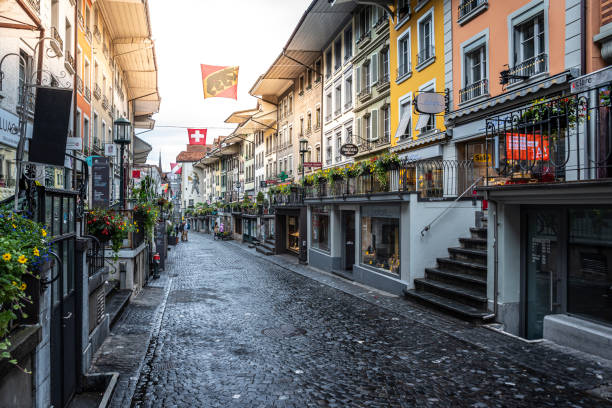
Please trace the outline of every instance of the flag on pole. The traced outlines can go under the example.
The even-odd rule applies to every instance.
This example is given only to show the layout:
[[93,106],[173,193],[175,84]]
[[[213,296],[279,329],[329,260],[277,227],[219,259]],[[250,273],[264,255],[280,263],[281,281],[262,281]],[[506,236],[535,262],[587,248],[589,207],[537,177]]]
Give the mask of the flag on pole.
[[181,174],[181,170],[182,168],[179,164],[175,163],[170,163],[171,171],[172,174],[177,174],[177,175]]
[[201,64],[201,68],[204,94],[204,98],[217,97],[221,97],[237,99],[237,85],[239,66],[214,66]]
[[207,129],[187,129],[189,138],[189,144],[192,145],[206,145],[206,141]]

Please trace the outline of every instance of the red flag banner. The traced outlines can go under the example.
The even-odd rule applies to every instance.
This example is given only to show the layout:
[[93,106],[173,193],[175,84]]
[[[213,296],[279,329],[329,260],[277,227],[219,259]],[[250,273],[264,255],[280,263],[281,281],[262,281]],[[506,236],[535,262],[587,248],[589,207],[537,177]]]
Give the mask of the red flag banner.
[[204,94],[204,98],[217,97],[221,97],[237,99],[237,85],[239,66],[214,66],[201,64],[201,68]]
[[538,160],[549,161],[549,145],[548,136],[535,134],[526,134],[506,133],[506,154],[508,160]]
[[206,145],[206,141],[207,129],[186,129],[188,130],[189,142],[190,145]]

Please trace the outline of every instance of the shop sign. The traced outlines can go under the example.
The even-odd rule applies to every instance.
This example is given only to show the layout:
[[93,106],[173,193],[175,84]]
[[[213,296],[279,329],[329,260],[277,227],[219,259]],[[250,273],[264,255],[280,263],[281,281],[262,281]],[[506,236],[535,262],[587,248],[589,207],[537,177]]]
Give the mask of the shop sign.
[[109,144],[105,144],[105,156],[116,156],[116,151],[117,153],[116,146],[116,145],[112,143],[107,143]]
[[587,75],[582,76],[571,82],[570,87],[571,93],[578,93],[586,91],[597,87],[603,84],[606,84],[612,81],[612,69],[609,67],[596,71]]
[[474,154],[473,157],[473,161],[477,163],[486,163],[486,162],[490,163],[491,161],[491,155],[482,153],[483,154]]
[[270,179],[268,180],[267,180],[264,182],[268,185],[273,185],[278,184],[278,180]]
[[416,96],[415,101],[415,108],[418,113],[425,114],[438,114],[444,112],[446,107],[444,94],[432,92],[421,92]]
[[549,161],[549,147],[548,136],[541,135],[506,133],[506,160],[540,160]]
[[304,167],[313,167],[318,168],[322,167],[322,163],[320,162],[304,162]]
[[351,143],[347,143],[343,145],[342,145],[340,149],[340,153],[345,156],[350,157],[355,156],[358,152],[359,150],[357,145]]
[[361,215],[369,217],[392,218],[400,218],[400,206],[361,206]]
[[82,139],[79,137],[68,137],[67,139],[66,150],[81,150],[83,146],[82,143]]
[[108,158],[100,157],[94,157],[92,160],[92,206],[95,208],[108,208],[110,197],[110,181],[109,179],[110,167]]
[[[19,142],[19,117],[3,109],[0,109],[0,143],[4,144],[11,147],[16,148]],[[32,127],[28,124],[27,128],[26,137],[31,139],[32,135]]]
[[260,188],[264,188],[267,187],[267,181],[265,180],[260,180]]

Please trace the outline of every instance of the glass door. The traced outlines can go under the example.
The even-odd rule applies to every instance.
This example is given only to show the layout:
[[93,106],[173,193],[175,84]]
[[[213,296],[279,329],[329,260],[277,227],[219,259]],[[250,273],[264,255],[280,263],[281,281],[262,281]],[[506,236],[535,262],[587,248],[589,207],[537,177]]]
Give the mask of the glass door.
[[561,302],[560,279],[561,275],[560,266],[560,241],[561,215],[560,210],[542,209],[529,209],[526,215],[527,229],[526,254],[527,258],[525,262],[526,268],[525,285],[526,291],[526,318],[525,333],[527,339],[538,339],[543,337],[543,322],[546,315],[560,312]]

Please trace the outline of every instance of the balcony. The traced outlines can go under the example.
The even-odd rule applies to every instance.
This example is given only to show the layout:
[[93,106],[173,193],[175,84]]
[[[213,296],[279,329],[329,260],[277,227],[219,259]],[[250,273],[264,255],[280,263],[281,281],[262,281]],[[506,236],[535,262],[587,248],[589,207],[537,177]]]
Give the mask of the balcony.
[[34,10],[38,13],[40,13],[40,0],[27,0],[27,2],[33,10]]
[[372,95],[370,86],[367,86],[361,90],[358,95],[358,98],[361,103],[365,102],[370,99]]
[[93,34],[97,41],[100,42],[101,40],[101,34],[97,25],[94,25],[94,29]]
[[359,48],[363,48],[366,44],[370,42],[371,38],[371,31],[367,31],[366,33],[363,33],[357,41],[356,44],[358,47]]
[[91,44],[92,42],[92,33],[89,27],[87,27],[85,33],[85,35],[87,39]]
[[320,182],[319,184],[305,187],[305,200],[338,199],[344,199],[348,196],[357,197],[361,196],[368,197],[374,194],[397,193],[418,193],[421,198],[437,200],[444,198],[455,198],[466,192],[475,183],[473,161],[437,160],[422,160],[418,161],[404,160],[397,164],[391,165],[382,173],[372,172],[369,163],[364,163],[362,169],[357,176],[346,178],[342,177],[332,182]]
[[378,93],[382,93],[390,89],[390,82],[389,73],[383,73],[379,78],[376,87],[376,89]]
[[312,133],[312,129],[309,125],[306,129],[305,134],[307,136],[308,136]]
[[397,69],[397,77],[396,81],[400,83],[403,79],[408,78],[412,75],[412,71],[411,64],[409,61],[408,63],[399,65]]
[[463,0],[458,7],[458,24],[462,25],[486,10],[488,7],[488,0]]
[[284,194],[280,193],[272,193],[270,199],[270,205],[275,207],[282,206],[302,206],[304,203],[304,188],[296,186],[291,186],[289,192]]
[[459,103],[465,103],[477,98],[488,95],[489,92],[488,87],[488,79],[483,79],[467,86],[459,91],[460,101]]
[[77,19],[82,28],[83,26],[84,28],[84,20],[81,10],[77,11]]
[[562,183],[592,182],[612,179],[612,145],[609,138],[610,99],[609,84],[605,84],[597,90],[544,101],[534,100],[529,106],[486,119],[486,150],[492,156],[484,163],[488,163],[485,176],[486,185],[500,187],[517,184]]
[[64,64],[66,69],[70,74],[74,74],[75,72],[75,63],[74,59],[69,50],[66,50],[65,53]]
[[105,42],[103,45],[103,53],[106,58],[109,59],[109,49]]
[[50,41],[51,46],[55,52],[58,56],[62,56],[63,52],[62,51],[64,47],[63,40],[60,35],[56,27],[51,27],[51,34],[52,38],[56,41]]
[[101,98],[101,90],[98,84],[96,82],[94,85],[94,91],[93,93],[95,98],[98,100]]
[[505,72],[507,73],[510,85],[526,80],[533,76],[548,72],[548,61],[547,54],[543,53],[526,60],[516,65],[507,71],[502,72],[502,80]]
[[81,93],[82,95],[83,91],[83,82],[81,77],[77,75],[76,82],[77,91]]
[[89,88],[90,87],[85,86],[83,95],[84,95],[85,100],[88,100],[86,101],[91,102],[91,92]]
[[428,65],[435,60],[435,46],[427,46],[417,54],[417,68],[416,66],[417,71],[424,68]]
[[347,110],[351,108],[353,104],[352,101],[352,100],[348,101],[344,104],[344,109]]

